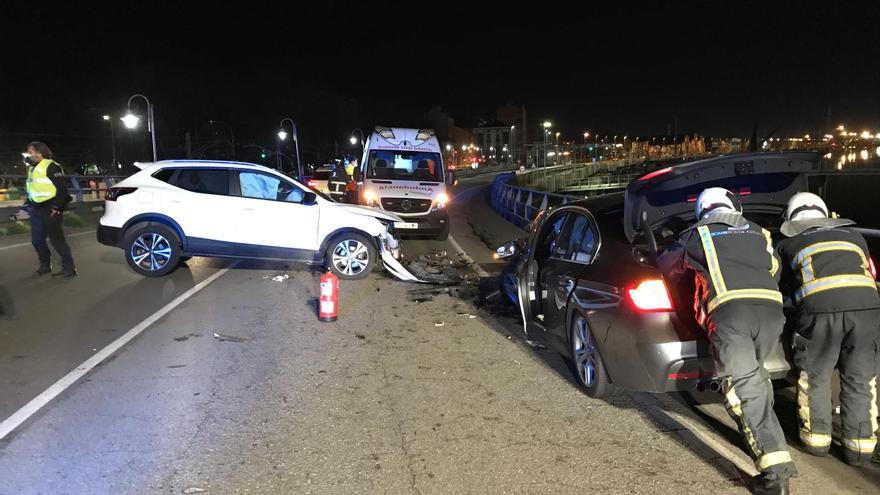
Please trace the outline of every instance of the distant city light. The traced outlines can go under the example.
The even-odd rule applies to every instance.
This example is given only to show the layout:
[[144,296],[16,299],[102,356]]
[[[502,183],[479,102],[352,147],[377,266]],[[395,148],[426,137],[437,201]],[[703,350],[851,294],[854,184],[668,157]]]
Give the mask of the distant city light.
[[467,150],[467,146],[466,145],[462,145],[461,148],[462,151],[466,151]]
[[549,128],[552,127],[552,123],[548,121],[546,121],[543,123],[543,127],[545,128]]
[[[453,148],[452,147],[450,144],[446,144],[446,150],[449,151]],[[353,137],[352,139],[354,139]]]
[[837,128],[837,130],[842,131],[846,130],[845,129],[844,125],[842,124],[840,124]]
[[352,145],[356,145],[358,141],[358,140],[355,136],[351,136],[349,140]]
[[863,161],[867,161],[869,158],[869,153],[867,149],[863,149],[860,153],[860,157]]
[[104,121],[108,121],[110,120],[110,116],[108,115],[103,115],[102,118]]
[[284,141],[286,138],[288,134],[284,129],[282,129],[278,131],[277,135],[280,140]]
[[869,139],[873,136],[866,130],[864,132],[863,130],[860,137],[863,139]]

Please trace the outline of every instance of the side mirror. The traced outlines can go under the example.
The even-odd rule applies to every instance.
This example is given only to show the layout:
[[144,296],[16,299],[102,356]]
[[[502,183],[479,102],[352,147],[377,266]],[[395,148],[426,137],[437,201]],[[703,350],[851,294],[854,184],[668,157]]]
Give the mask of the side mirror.
[[317,194],[313,192],[304,192],[302,199],[301,204],[306,205],[313,205],[317,203]]
[[495,250],[494,257],[496,259],[503,259],[511,257],[519,253],[521,249],[519,245],[516,241],[510,241],[500,246]]

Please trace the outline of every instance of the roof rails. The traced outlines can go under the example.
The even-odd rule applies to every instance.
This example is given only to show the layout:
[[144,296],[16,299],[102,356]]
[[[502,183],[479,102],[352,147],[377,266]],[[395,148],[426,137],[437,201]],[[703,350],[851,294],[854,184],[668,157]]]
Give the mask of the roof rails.
[[256,167],[261,167],[262,165],[252,163],[236,161],[216,160],[185,159],[171,159],[154,162],[156,163],[212,163],[223,164],[240,165]]

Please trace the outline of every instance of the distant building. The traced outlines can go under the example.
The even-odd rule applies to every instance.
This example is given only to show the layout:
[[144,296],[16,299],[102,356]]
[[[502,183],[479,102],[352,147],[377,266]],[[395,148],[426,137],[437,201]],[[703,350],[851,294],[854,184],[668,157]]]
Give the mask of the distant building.
[[513,143],[511,141],[512,131],[511,126],[505,124],[499,121],[489,121],[483,123],[478,127],[473,130],[474,139],[474,143],[478,148],[478,154],[484,158],[487,163],[493,163],[506,162],[512,158]]

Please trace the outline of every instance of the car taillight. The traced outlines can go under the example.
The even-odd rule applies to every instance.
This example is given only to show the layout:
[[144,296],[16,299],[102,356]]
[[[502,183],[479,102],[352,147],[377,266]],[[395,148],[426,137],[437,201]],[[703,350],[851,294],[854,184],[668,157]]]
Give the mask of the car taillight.
[[120,197],[134,192],[138,189],[135,187],[112,187],[106,191],[105,196],[106,201],[116,201]]
[[635,287],[627,290],[629,298],[634,307],[641,311],[670,311],[673,309],[669,293],[663,281],[659,279],[650,279],[642,281]]
[[319,183],[319,181],[313,179],[309,179],[307,183],[308,187],[312,187],[313,188],[318,187]]
[[869,269],[872,276],[875,280],[877,278],[877,274],[875,264],[873,258],[868,258],[869,265]]
[[660,169],[650,173],[638,179],[640,181],[647,181],[658,176],[665,174],[672,171],[672,167],[665,167],[667,168]]

